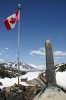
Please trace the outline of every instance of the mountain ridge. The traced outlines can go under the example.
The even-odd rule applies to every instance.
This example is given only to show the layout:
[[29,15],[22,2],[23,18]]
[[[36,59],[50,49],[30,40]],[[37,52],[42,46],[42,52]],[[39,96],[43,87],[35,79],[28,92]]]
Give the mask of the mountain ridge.
[[[40,67],[36,66],[32,64],[26,64],[22,62],[20,62],[20,70],[25,71],[42,71],[46,69],[43,67],[44,66]],[[18,69],[18,62],[13,61],[15,62],[9,61],[5,61],[1,59],[0,60],[0,65],[2,65],[6,67],[11,67],[15,69]]]

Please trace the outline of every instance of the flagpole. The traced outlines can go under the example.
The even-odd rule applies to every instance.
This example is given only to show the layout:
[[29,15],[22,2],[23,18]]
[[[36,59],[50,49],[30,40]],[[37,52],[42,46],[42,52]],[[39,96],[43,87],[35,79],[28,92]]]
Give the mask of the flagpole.
[[19,84],[19,73],[20,63],[19,59],[20,51],[20,14],[21,4],[18,4],[18,9],[19,15],[18,28],[18,86]]

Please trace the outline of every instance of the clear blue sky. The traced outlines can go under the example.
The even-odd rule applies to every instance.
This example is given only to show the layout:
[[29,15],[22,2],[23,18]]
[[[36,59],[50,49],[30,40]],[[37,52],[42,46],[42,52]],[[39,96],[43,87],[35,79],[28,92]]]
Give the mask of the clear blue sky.
[[49,39],[51,40],[54,54],[54,62],[55,64],[62,63],[66,63],[66,0],[0,0],[0,59],[2,59],[6,61],[17,61],[18,45],[18,21],[16,24],[15,28],[9,31],[5,28],[5,26],[3,22],[4,19],[8,17],[14,13],[18,10],[18,6],[17,6],[20,2],[22,5],[21,13],[20,26],[20,61],[25,63],[28,64],[30,63],[38,66],[39,65],[44,65],[46,64],[45,59],[44,50],[45,46],[45,42],[48,38]]

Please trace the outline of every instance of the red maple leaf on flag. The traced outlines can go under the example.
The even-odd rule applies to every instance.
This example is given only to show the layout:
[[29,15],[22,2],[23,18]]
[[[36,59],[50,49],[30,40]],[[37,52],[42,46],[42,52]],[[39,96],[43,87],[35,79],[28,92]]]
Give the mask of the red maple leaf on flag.
[[10,23],[14,24],[16,22],[16,18],[11,18]]

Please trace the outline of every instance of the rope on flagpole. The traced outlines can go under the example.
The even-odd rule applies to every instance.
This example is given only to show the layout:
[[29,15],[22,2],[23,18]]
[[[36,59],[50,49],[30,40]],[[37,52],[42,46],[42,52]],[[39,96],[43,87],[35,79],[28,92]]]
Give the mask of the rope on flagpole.
[[20,51],[20,14],[21,4],[18,4],[18,11],[19,9],[18,13],[19,11],[19,15],[18,28],[18,86],[19,84],[19,75],[20,63],[19,59]]

